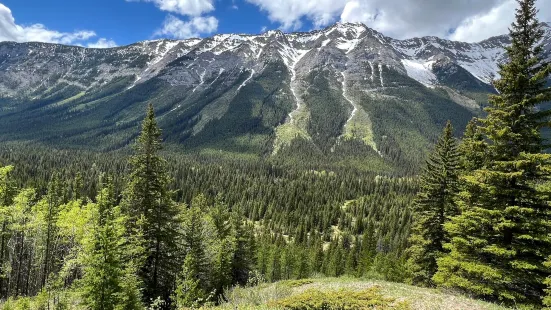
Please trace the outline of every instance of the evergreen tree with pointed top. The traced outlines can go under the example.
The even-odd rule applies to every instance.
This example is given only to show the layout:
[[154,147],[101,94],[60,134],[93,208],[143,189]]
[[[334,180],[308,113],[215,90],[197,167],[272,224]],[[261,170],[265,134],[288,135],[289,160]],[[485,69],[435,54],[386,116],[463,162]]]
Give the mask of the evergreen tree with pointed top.
[[427,161],[425,170],[421,178],[420,190],[415,201],[413,208],[414,223],[410,240],[411,245],[408,250],[409,260],[413,270],[413,283],[429,286],[433,284],[431,278],[437,271],[437,259],[444,254],[443,244],[450,240],[444,229],[444,225],[450,218],[458,213],[457,207],[454,201],[454,196],[457,191],[457,183],[459,171],[459,153],[453,133],[452,123],[448,121],[437,143],[434,151]]
[[142,129],[135,148],[135,154],[129,159],[132,168],[122,204],[123,210],[131,220],[129,230],[140,229],[145,253],[144,263],[140,271],[140,276],[145,286],[144,297],[148,301],[161,297],[165,302],[169,300],[175,277],[181,265],[176,259],[178,255],[179,226],[178,207],[170,197],[168,187],[170,180],[167,169],[166,161],[158,154],[162,148],[161,131],[156,124],[154,109],[150,103],[145,119],[142,124]]
[[255,254],[254,233],[252,228],[245,225],[243,217],[238,207],[232,212],[231,219],[232,230],[235,238],[235,244],[232,262],[232,283],[234,284],[245,285],[249,279],[249,275],[254,266],[255,259],[254,254]]
[[366,276],[370,272],[374,259],[377,254],[377,242],[375,228],[375,224],[370,220],[367,227],[361,239],[361,249],[359,267],[359,276]]
[[462,173],[466,173],[471,172],[482,167],[486,159],[487,144],[479,126],[479,121],[477,118],[473,118],[467,125],[461,141],[458,146],[458,148],[460,155],[459,162]]
[[183,244],[185,248],[185,258],[183,266],[177,280],[176,297],[176,303],[178,307],[191,307],[201,304],[208,295],[210,287],[210,278],[208,260],[205,251],[206,242],[204,234],[204,221],[201,207],[206,208],[205,201],[203,196],[194,197],[191,208],[186,211],[185,218],[183,222]]
[[84,275],[82,281],[82,289],[85,305],[90,309],[97,310],[126,309],[130,310],[142,309],[138,280],[131,262],[124,261],[127,250],[125,235],[124,220],[116,203],[114,187],[110,180],[102,186],[97,198],[92,226],[93,230],[91,234],[85,238],[83,248]]
[[551,272],[544,262],[551,252],[551,224],[550,191],[540,187],[542,183],[549,180],[551,155],[542,153],[545,147],[539,129],[547,125],[550,111],[541,109],[541,103],[551,100],[551,89],[546,88],[546,80],[551,71],[551,66],[543,59],[541,42],[543,30],[537,18],[536,0],[519,0],[515,21],[510,29],[511,46],[507,47],[507,61],[500,65],[500,79],[493,83],[499,94],[491,96],[486,118],[480,120],[479,130],[483,134],[486,145],[485,159],[481,166],[474,165],[474,170],[462,176],[462,188],[457,200],[462,212],[445,225],[452,241],[445,247],[451,252],[438,261],[439,270],[433,279],[442,286],[459,289],[476,296],[497,300],[510,304],[528,303],[539,306],[544,287],[544,280]]

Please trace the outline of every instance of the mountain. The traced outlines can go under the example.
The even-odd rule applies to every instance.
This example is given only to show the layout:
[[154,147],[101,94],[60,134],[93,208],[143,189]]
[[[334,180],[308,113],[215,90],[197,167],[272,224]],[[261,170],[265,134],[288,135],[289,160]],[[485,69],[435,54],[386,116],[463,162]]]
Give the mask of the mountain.
[[[489,81],[497,75],[498,65],[505,57],[504,46],[510,42],[507,36],[499,36],[477,43],[463,43],[432,37],[398,40],[387,37],[363,24],[339,23],[321,30],[287,34],[277,30],[258,35],[218,35],[203,39],[145,41],[127,46],[108,49],[97,49],[41,43],[0,42],[0,141],[33,141],[60,146],[110,150],[127,146],[135,137],[147,103],[153,103],[166,141],[175,149],[208,153],[220,153],[251,157],[305,154],[340,158],[351,154],[369,158],[379,166],[394,166],[398,163],[418,163],[446,121],[451,119],[459,132],[473,115],[480,114],[488,94],[494,91]],[[545,50],[551,59],[551,26],[546,24]]]

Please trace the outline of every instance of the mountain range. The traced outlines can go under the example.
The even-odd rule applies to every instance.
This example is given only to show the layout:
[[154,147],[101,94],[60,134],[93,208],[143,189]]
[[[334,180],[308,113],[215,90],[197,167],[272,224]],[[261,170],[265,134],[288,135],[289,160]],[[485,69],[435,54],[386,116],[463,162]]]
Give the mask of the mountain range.
[[[510,42],[508,36],[498,36],[476,43],[457,42],[435,37],[426,37],[401,40],[390,38],[359,23],[338,23],[324,29],[308,32],[286,33],[276,30],[257,35],[224,34],[202,39],[144,41],[127,46],[105,49],[97,49],[42,43],[0,42],[0,141],[29,141],[60,146],[107,150],[122,148],[130,144],[136,136],[147,104],[153,103],[166,144],[177,150],[251,157],[306,154],[336,158],[354,157],[367,158],[377,167],[418,164],[447,120],[451,120],[459,134],[471,116],[480,115],[490,93],[495,92],[490,81],[498,77],[499,63],[505,60],[505,46]],[[545,24],[546,34],[543,42],[546,56],[551,60],[551,24]]]

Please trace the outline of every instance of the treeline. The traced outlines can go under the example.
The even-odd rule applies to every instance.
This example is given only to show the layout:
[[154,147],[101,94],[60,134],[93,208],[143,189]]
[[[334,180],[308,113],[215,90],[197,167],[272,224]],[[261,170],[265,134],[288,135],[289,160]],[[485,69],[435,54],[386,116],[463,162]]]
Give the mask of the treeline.
[[551,64],[543,59],[541,43],[544,31],[536,16],[535,0],[520,0],[515,19],[510,31],[512,45],[507,48],[507,61],[500,65],[500,79],[493,82],[498,94],[491,96],[486,118],[471,120],[460,144],[456,145],[449,122],[428,162],[420,183],[420,190],[414,205],[414,223],[408,251],[409,262],[412,267],[412,279],[417,284],[457,289],[470,295],[515,307],[538,308],[551,305],[548,286],[551,282],[551,155],[544,152],[548,147],[541,135],[541,129],[549,126],[551,111],[542,109],[542,105],[551,99],[551,89],[545,85],[551,73]]

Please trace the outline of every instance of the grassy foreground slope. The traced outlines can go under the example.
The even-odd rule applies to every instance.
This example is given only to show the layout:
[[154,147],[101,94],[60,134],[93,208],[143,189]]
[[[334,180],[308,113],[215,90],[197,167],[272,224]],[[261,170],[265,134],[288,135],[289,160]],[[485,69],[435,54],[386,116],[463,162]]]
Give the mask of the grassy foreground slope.
[[[374,280],[362,280],[351,278],[323,278],[319,279],[282,281],[272,284],[262,284],[258,286],[246,288],[233,288],[227,295],[227,302],[213,309],[319,309],[310,305],[315,304],[320,304],[320,299],[324,296],[334,302],[342,301],[347,304],[342,309],[395,309],[404,310],[408,309],[415,310],[503,310],[507,308],[473,299],[459,295],[434,289],[422,288],[403,284]],[[360,297],[365,300],[353,300]]]

